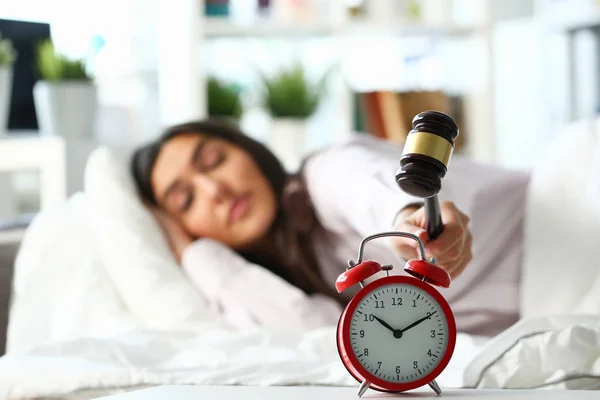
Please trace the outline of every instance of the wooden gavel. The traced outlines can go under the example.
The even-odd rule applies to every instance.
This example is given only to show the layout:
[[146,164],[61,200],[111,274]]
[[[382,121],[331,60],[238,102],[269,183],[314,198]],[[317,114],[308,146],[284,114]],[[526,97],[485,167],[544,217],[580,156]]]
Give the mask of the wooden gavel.
[[424,199],[426,223],[426,229],[430,239],[436,239],[443,231],[443,225],[441,217],[438,194],[441,189],[441,180],[446,174],[448,165],[454,149],[454,142],[460,133],[458,127],[452,118],[443,113],[435,111],[425,111],[415,116],[412,122],[412,128],[407,137],[400,162],[400,168],[396,174],[396,182],[401,189],[408,194]]

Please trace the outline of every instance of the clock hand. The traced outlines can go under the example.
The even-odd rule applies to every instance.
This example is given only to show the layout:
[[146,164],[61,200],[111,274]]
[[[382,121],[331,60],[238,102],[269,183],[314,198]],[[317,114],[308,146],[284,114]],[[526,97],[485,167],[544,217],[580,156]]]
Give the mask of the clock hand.
[[388,324],[377,316],[373,315],[374,318],[385,327],[391,331],[393,332],[393,336],[397,339],[401,338],[402,336],[402,331],[399,329],[395,329],[393,328]]
[[378,317],[374,315],[372,316],[381,324],[388,329],[393,332],[396,330],[393,328],[387,323]]
[[438,311],[434,311],[434,312],[416,321],[400,331],[403,332],[403,333],[408,330],[421,323],[435,314]]

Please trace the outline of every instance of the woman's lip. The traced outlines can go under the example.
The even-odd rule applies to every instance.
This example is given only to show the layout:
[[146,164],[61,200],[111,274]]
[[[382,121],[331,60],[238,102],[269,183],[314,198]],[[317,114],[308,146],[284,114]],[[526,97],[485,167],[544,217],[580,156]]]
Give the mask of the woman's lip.
[[233,203],[231,205],[229,212],[229,222],[234,222],[238,220],[243,217],[248,209],[249,201],[249,195],[244,195],[234,199]]

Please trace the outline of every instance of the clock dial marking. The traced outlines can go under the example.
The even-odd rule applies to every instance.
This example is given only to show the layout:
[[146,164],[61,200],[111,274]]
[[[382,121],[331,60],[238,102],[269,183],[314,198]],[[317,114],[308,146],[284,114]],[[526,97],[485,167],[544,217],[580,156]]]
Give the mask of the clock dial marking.
[[350,329],[352,349],[362,366],[371,373],[381,379],[392,382],[409,382],[417,380],[428,374],[438,365],[447,346],[449,337],[448,326],[443,310],[434,298],[426,291],[412,285],[392,283],[377,289],[363,299],[352,316]]

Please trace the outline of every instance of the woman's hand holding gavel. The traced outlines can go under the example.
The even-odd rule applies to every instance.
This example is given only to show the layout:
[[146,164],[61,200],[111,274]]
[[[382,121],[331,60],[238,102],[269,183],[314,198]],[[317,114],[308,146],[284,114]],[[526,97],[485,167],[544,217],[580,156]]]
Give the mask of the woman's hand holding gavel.
[[[426,229],[425,207],[407,207],[399,214],[394,230],[416,234],[424,244],[427,258],[436,257],[436,264],[448,271],[452,279],[457,278],[472,259],[472,236],[468,227],[469,217],[458,209],[451,201],[440,201],[441,216],[444,229],[440,236],[430,241]],[[392,240],[395,248],[399,255],[406,260],[418,258],[418,244],[415,240],[399,237],[393,237]]]

